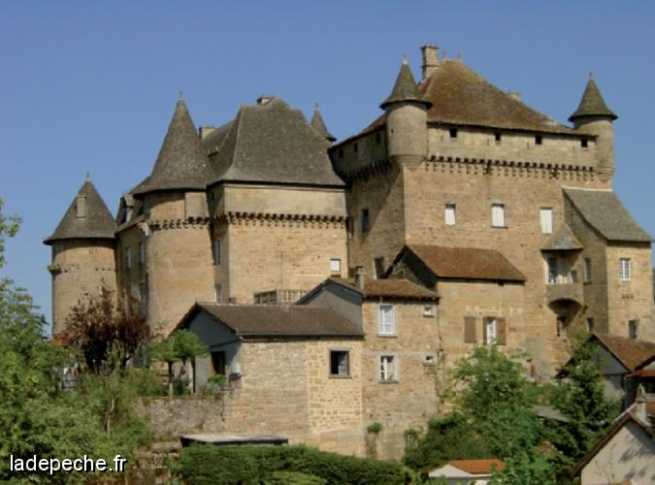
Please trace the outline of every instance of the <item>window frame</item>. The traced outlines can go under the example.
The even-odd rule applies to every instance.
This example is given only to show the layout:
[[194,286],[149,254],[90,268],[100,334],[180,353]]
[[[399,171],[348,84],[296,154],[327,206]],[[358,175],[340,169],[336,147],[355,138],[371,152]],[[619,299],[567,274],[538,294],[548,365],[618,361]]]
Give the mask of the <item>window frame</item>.
[[329,261],[329,265],[330,273],[333,275],[340,275],[341,273],[341,258],[332,257]]
[[[540,207],[539,218],[541,233],[544,234],[553,234],[554,216],[554,211],[552,207]],[[544,217],[547,213],[548,217]]]
[[[378,382],[386,384],[391,383],[399,383],[398,362],[398,357],[393,354],[383,354],[379,356],[378,363]],[[384,363],[386,359],[387,363]]]
[[[444,224],[447,226],[455,226],[457,219],[457,208],[455,203],[446,203],[444,209]],[[448,217],[452,215],[452,218]]]
[[632,277],[632,269],[631,258],[623,258],[623,257],[619,259],[619,281],[624,282],[631,281]]
[[[495,202],[491,204],[491,224],[492,228],[506,228],[505,204],[500,202]],[[499,214],[500,220],[500,224],[496,224],[497,220],[496,214]]]
[[[397,335],[396,314],[394,305],[390,303],[380,303],[378,306],[378,336],[387,337],[393,337]],[[391,322],[386,322],[384,316],[385,314],[384,309],[389,309],[390,311],[387,315],[391,315]]]
[[639,320],[637,319],[632,319],[628,321],[628,336],[630,339],[637,340],[639,339]]
[[[351,378],[350,357],[350,349],[329,349],[329,367],[328,369],[330,378]],[[337,367],[336,365],[337,372],[333,374],[333,358],[338,354],[345,355],[345,373],[341,373],[340,368],[342,364],[341,362],[337,362]]]

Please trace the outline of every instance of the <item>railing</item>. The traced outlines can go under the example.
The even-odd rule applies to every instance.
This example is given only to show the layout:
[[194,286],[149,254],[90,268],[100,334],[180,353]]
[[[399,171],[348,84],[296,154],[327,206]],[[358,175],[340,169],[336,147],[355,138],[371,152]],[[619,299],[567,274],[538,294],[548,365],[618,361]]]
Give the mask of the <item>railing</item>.
[[254,298],[255,304],[270,305],[293,304],[305,294],[307,290],[291,289],[275,289],[272,290],[255,293]]

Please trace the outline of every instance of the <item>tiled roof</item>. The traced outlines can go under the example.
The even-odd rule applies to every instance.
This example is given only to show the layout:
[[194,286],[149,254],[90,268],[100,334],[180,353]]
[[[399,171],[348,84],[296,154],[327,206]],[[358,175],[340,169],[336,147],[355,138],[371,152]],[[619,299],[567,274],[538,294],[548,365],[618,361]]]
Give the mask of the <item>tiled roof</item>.
[[505,463],[498,459],[470,459],[466,460],[454,460],[449,462],[448,464],[454,467],[473,475],[488,475],[493,472],[494,468],[498,471],[502,471],[505,467]]
[[[57,240],[85,238],[86,239],[113,239],[116,228],[116,224],[107,206],[90,180],[86,180],[79,190],[53,234],[44,241],[45,244],[51,244]],[[79,196],[86,197],[86,217],[77,217],[76,203]]]
[[363,334],[354,324],[342,317],[332,310],[308,306],[292,305],[281,306],[275,305],[237,305],[198,302],[181,321],[180,326],[185,326],[189,319],[199,311],[203,311],[213,318],[232,329],[235,334],[244,337],[358,337]]
[[209,182],[232,181],[270,183],[285,183],[307,185],[325,185],[343,187],[343,182],[334,172],[327,154],[329,143],[325,137],[308,124],[301,111],[290,108],[282,99],[275,98],[262,104],[242,106],[234,120],[211,133],[202,142],[204,149],[210,156],[215,174]]
[[447,247],[427,245],[412,245],[406,246],[405,250],[409,250],[421,260],[438,278],[453,279],[469,279],[503,281],[521,282],[525,281],[525,277],[506,257],[496,250],[473,248]]
[[577,250],[583,249],[583,246],[573,233],[569,226],[565,223],[562,223],[552,235],[548,239],[541,249],[545,251]]
[[211,170],[208,158],[201,146],[199,137],[184,100],[177,100],[175,111],[151,174],[134,192],[135,195],[161,190],[191,189],[204,190],[211,177]]
[[391,93],[381,104],[381,108],[384,109],[391,104],[401,102],[408,102],[419,103],[429,107],[431,103],[425,99],[419,91],[417,85],[410,68],[406,60],[401,63],[401,67]]
[[655,356],[655,342],[650,342],[612,335],[593,333],[594,337],[600,341],[602,345],[620,361],[629,371],[633,371],[641,364]]
[[312,118],[310,122],[310,126],[315,129],[318,133],[330,142],[333,142],[337,139],[328,130],[317,105],[315,108]]
[[579,118],[590,116],[597,117],[597,116],[608,117],[613,120],[617,119],[617,115],[608,108],[597,85],[593,79],[589,79],[577,110],[570,116],[569,120],[572,122]]
[[609,241],[630,242],[651,242],[651,237],[635,221],[614,192],[609,190],[564,189],[565,194],[586,221],[590,225]]
[[361,294],[366,298],[382,297],[404,299],[435,300],[438,298],[437,293],[429,290],[406,279],[399,278],[377,279],[365,279],[363,290],[358,287],[353,280],[349,280],[333,277],[327,281],[332,281],[338,284],[346,287]]

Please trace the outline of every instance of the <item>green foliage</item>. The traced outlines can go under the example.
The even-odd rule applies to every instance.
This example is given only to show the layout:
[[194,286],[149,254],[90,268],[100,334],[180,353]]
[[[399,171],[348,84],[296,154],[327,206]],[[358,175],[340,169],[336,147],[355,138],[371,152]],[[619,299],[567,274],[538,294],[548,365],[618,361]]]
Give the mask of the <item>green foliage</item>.
[[377,422],[372,422],[367,428],[367,432],[369,433],[378,434],[382,431],[383,427],[381,423]]
[[522,452],[507,461],[507,467],[501,472],[494,472],[490,485],[555,485],[560,482],[556,481],[555,469],[552,464],[546,457],[536,454],[526,452]]
[[280,471],[272,472],[271,478],[266,481],[264,485],[326,485],[328,481],[316,476],[298,472]]
[[256,446],[218,447],[201,445],[183,449],[180,456],[179,472],[186,482],[200,485],[207,484],[224,484],[269,482],[277,471],[295,472],[319,477],[326,485],[403,484],[407,477],[403,467],[397,463],[358,458],[323,452],[303,446]]
[[203,343],[201,341],[196,334],[188,330],[177,330],[172,336],[174,341],[173,346],[175,354],[183,363],[208,354],[208,347]]

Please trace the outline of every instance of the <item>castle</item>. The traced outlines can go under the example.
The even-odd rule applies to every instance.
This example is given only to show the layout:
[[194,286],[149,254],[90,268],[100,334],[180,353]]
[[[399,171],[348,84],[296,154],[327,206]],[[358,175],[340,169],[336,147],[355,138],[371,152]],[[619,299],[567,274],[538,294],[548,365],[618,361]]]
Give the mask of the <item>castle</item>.
[[[417,83],[407,62],[403,62],[390,94],[381,104],[382,115],[358,133],[335,144],[317,108],[311,121],[277,97],[261,96],[254,105],[242,105],[233,120],[219,127],[195,128],[184,101],[179,100],[151,174],[122,196],[115,219],[90,181],[86,180],[53,234],[44,242],[52,247],[53,309],[54,334],[62,330],[71,305],[104,285],[115,291],[120,302],[135,300],[151,325],[163,334],[182,324],[211,342],[212,360],[197,373],[230,372],[242,378],[244,397],[251,382],[250,407],[274,395],[260,394],[270,380],[288,378],[275,395],[298,406],[291,410],[308,424],[296,434],[327,448],[343,449],[343,436],[360,436],[363,425],[377,420],[388,426],[388,456],[397,456],[402,429],[429,417],[439,402],[435,363],[451,364],[477,345],[495,343],[508,351],[526,351],[528,372],[538,379],[549,378],[567,357],[568,337],[575,328],[654,341],[651,238],[630,216],[611,187],[615,169],[613,124],[617,117],[606,104],[595,81],[590,78],[569,127],[525,105],[517,94],[499,90],[458,59],[440,58],[436,46],[423,46],[422,80]],[[294,355],[273,371],[266,370],[280,352]],[[352,452],[361,452],[361,439],[353,439]],[[287,430],[289,424],[271,425],[273,430]],[[241,425],[249,419],[235,410]]]

